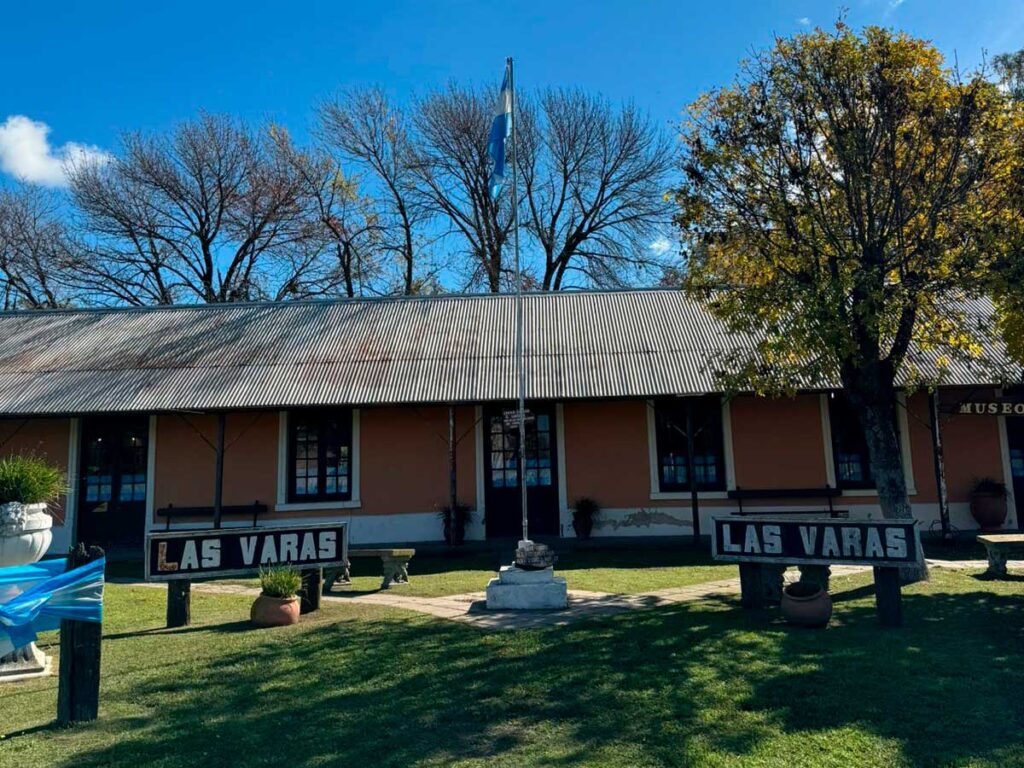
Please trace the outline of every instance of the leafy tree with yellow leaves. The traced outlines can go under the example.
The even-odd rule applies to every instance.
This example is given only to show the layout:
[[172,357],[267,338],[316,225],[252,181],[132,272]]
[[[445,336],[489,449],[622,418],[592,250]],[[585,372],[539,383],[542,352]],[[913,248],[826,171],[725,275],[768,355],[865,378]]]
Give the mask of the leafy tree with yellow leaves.
[[896,429],[898,377],[914,367],[913,350],[923,350],[933,363],[917,372],[933,376],[950,355],[980,355],[983,328],[973,322],[964,296],[979,286],[985,264],[984,222],[1001,194],[999,178],[1006,154],[1004,96],[982,73],[962,78],[929,43],[873,26],[858,34],[840,22],[833,31],[818,30],[782,40],[743,63],[735,83],[703,95],[690,107],[682,127],[684,180],[675,193],[678,225],[689,244],[684,283],[735,331],[753,334],[757,347],[719,372],[732,386],[767,393],[842,385],[864,428],[881,507],[886,518],[911,517]]

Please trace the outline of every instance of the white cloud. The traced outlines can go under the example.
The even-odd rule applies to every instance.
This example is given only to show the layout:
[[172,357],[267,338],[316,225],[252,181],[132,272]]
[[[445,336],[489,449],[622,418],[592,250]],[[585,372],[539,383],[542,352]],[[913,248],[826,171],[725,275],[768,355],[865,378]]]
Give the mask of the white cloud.
[[20,180],[58,188],[67,184],[67,166],[87,162],[107,162],[111,156],[96,146],[68,142],[58,147],[52,147],[47,136],[51,129],[46,123],[35,121],[23,115],[11,115],[0,126],[0,170]]
[[801,17],[797,19],[798,24],[805,26],[810,26],[811,20],[807,17]]
[[660,236],[649,245],[650,250],[659,256],[664,255],[670,251],[673,247],[672,243],[666,236]]

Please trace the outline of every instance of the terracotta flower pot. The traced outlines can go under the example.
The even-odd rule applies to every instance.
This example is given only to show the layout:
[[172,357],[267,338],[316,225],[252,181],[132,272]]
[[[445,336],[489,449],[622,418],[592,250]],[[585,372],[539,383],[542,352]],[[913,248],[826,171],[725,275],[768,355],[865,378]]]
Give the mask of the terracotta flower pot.
[[781,601],[782,614],[788,623],[799,626],[812,627],[824,627],[830,620],[833,609],[831,598],[819,585],[808,582],[796,582],[785,586]]
[[250,614],[251,623],[259,627],[266,627],[285,626],[295,624],[299,621],[300,609],[299,598],[295,596],[284,598],[273,597],[261,594],[257,597],[252,606]]
[[1004,494],[995,492],[980,492],[976,491],[971,495],[970,508],[971,514],[982,530],[989,530],[1002,528],[1007,516],[1007,509],[1006,498]]

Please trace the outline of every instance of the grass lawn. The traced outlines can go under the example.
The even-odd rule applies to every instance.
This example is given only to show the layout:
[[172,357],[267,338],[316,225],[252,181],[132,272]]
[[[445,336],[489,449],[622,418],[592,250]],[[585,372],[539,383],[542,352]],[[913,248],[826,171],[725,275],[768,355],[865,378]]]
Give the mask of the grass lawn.
[[[713,562],[705,547],[698,548],[683,545],[670,548],[662,547],[573,549],[560,552],[555,572],[567,578],[570,589],[627,594],[633,594],[737,577],[737,567]],[[499,567],[513,559],[511,550],[478,550],[430,551],[417,553],[409,563],[410,583],[397,588],[403,595],[433,597],[484,591],[488,580],[496,576]],[[345,588],[339,587],[332,593],[337,596],[355,596],[379,590],[381,583],[381,564],[378,558],[352,558],[352,586]],[[229,583],[258,586],[258,579],[225,579]],[[142,578],[136,573],[132,578]]]
[[193,597],[194,627],[162,631],[164,591],[111,585],[108,592],[100,721],[60,731],[48,728],[55,710],[56,677],[0,689],[0,766],[151,767],[174,766],[684,766],[1024,766],[1024,581],[989,582],[970,574],[934,569],[931,583],[906,589],[904,629],[879,630],[866,575],[834,580],[836,616],[827,631],[793,631],[780,622],[775,611],[747,614],[730,601],[688,604],[577,623],[565,628],[491,635],[457,623],[373,607],[336,603],[294,628],[253,631],[245,622],[250,602],[246,597],[197,593]]

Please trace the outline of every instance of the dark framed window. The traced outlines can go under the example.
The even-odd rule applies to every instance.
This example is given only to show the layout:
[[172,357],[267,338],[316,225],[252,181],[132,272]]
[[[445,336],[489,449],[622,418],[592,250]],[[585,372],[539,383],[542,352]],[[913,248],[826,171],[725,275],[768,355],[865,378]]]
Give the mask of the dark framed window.
[[288,424],[289,482],[288,497],[289,503],[350,500],[352,483],[352,412],[348,409],[332,409],[330,410],[298,411],[289,413]]
[[[516,409],[508,409],[489,418],[491,488],[517,488],[519,483],[518,474],[519,457],[518,452],[518,421],[507,416],[517,416]],[[551,486],[553,482],[553,453],[552,416],[547,413],[537,413],[531,418],[528,414],[525,429],[526,442],[524,475],[527,486]]]
[[665,492],[690,490],[687,426],[687,410],[690,409],[690,423],[693,429],[693,472],[697,491],[725,489],[724,449],[721,399],[717,396],[663,399],[654,402],[659,490]]
[[834,470],[837,488],[842,489],[875,489],[875,483],[871,470],[869,453],[863,428],[853,408],[842,393],[830,393],[829,398],[829,414],[832,443]]

